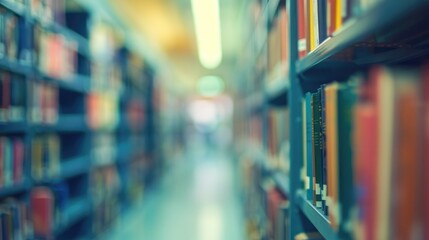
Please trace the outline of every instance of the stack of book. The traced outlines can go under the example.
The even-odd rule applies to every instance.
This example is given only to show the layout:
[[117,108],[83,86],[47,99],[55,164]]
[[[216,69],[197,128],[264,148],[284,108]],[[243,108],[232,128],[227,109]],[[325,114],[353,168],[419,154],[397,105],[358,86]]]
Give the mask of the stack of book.
[[58,92],[58,87],[53,85],[41,82],[35,81],[31,83],[31,99],[32,99],[31,103],[30,118],[32,123],[39,124],[53,124],[57,123],[58,117],[58,103],[59,99]]
[[1,135],[0,140],[0,189],[3,187],[8,187],[24,182],[24,167],[25,151],[25,147],[24,143],[22,139],[18,137],[2,137]]
[[26,89],[24,80],[14,75],[7,72],[0,72],[0,123],[7,123],[19,122],[24,121],[25,117],[25,108],[26,98],[25,93]]
[[55,134],[48,134],[44,135],[39,135],[33,138],[31,146],[32,151],[31,158],[31,172],[33,180],[44,180],[53,178],[59,176],[60,172],[60,146],[61,146],[59,137]]
[[29,239],[32,235],[32,228],[31,223],[29,220],[29,210],[27,204],[19,200],[10,198],[10,199],[5,200],[0,203],[0,235],[1,239]]
[[298,45],[299,57],[301,58],[305,56],[328,38],[333,36],[352,18],[361,15],[361,13],[366,11],[380,0],[358,0],[354,1],[348,0],[298,0],[298,38],[299,40]]
[[369,72],[368,77],[356,76],[347,82],[322,85],[317,92],[307,94],[303,100],[304,158],[303,166],[307,176],[303,180],[307,198],[321,211],[329,217],[332,226],[343,237],[348,238],[353,236],[359,239],[410,239],[423,230],[418,226],[428,226],[429,216],[425,202],[429,199],[429,190],[424,184],[424,174],[429,165],[427,149],[423,147],[429,142],[428,125],[429,74],[428,69],[405,70],[376,67]]
[[120,186],[120,181],[118,173],[116,166],[107,166],[105,167],[99,168],[91,172],[91,179],[90,190],[93,200],[95,204],[94,213],[94,219],[92,225],[92,230],[94,234],[98,234],[102,232],[106,227],[111,226],[118,213],[119,201],[118,197]]
[[269,71],[268,81],[272,81],[280,76],[286,76],[288,72],[288,50],[289,46],[288,25],[288,17],[286,8],[282,6],[278,11],[278,15],[274,18],[272,23],[271,28],[268,34],[268,73]]
[[70,80],[76,72],[77,66],[77,42],[59,33],[54,33],[39,26],[35,25],[34,28],[34,58],[40,71],[45,74],[54,78],[62,80]]

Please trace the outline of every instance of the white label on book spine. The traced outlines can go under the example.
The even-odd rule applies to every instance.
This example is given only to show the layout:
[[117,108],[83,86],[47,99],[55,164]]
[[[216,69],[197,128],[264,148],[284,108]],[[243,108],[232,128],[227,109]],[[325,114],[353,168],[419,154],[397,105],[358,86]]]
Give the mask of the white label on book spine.
[[310,189],[310,178],[307,176],[306,175],[305,182],[305,189],[308,190]]
[[298,50],[299,52],[304,51],[306,51],[306,39],[304,38],[300,39],[298,41]]
[[315,189],[316,191],[316,195],[320,195],[321,194],[320,185],[318,184],[317,183]]
[[322,194],[322,199],[325,200],[326,200],[327,196],[327,185],[325,184],[323,185]]
[[322,202],[320,201],[316,201],[316,207],[318,208],[322,208]]

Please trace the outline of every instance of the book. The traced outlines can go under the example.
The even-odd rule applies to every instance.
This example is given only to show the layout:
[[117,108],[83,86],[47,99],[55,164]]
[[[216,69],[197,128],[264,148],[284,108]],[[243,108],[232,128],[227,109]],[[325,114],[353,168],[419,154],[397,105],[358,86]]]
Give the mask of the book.
[[4,22],[2,26],[2,28],[4,31],[4,38],[5,56],[10,60],[14,61],[17,59],[18,47],[18,30],[19,30],[17,17],[12,13],[8,11],[4,11],[6,12],[3,12]]
[[355,82],[347,82],[349,83],[340,84],[337,93],[337,113],[338,149],[338,172],[336,173],[338,177],[338,203],[337,207],[338,215],[338,222],[340,223],[339,232],[340,236],[345,239],[351,239],[353,235],[353,225],[354,217],[352,212],[355,205],[354,199],[353,164],[353,150],[352,133],[354,125],[353,118],[353,108],[355,105],[357,97],[357,86]]
[[325,89],[326,85],[322,85],[319,89],[321,106],[320,113],[320,119],[321,141],[320,139],[321,146],[321,150],[322,156],[321,154],[322,176],[322,185],[321,189],[322,199],[322,205],[323,211],[327,216],[328,214],[327,199],[327,173],[326,152],[326,102]]
[[303,186],[302,186],[306,193],[307,199],[310,186],[308,185],[310,184],[307,175],[307,148],[309,147],[307,144],[307,126],[306,105],[306,100],[305,96],[302,100],[302,127],[303,133],[302,131],[303,141],[302,145],[303,147],[303,151],[302,155],[303,157],[301,173],[301,179]]
[[[16,76],[12,76],[10,83],[10,104],[8,117],[10,122],[19,122],[24,120],[25,115],[26,93],[26,89],[24,80]],[[11,75],[7,74],[6,73],[5,77],[11,77]]]
[[24,179],[24,166],[25,150],[25,146],[22,140],[16,137],[13,141],[13,157],[14,155],[13,164],[13,182],[16,183],[21,183]]
[[0,97],[1,102],[0,103],[0,122],[7,122],[9,119],[10,98],[10,79],[6,73],[2,72],[0,72],[0,81],[1,93],[2,93]]
[[54,213],[54,198],[52,192],[49,188],[43,187],[36,187],[32,189],[30,198],[31,208],[31,219],[33,224],[34,232],[35,236],[40,238],[51,239],[53,235],[53,231],[54,219],[53,221]]
[[332,37],[334,32],[335,32],[335,15],[336,5],[335,7],[336,0],[327,0],[327,12],[326,16],[327,28],[327,35],[330,37]]
[[307,52],[311,52],[316,46],[315,47],[314,32],[314,27],[315,29],[314,22],[314,11],[313,0],[306,0],[306,24],[307,22],[306,29],[306,38],[307,48]]
[[320,95],[319,91],[312,95],[313,126],[313,137],[312,135],[313,143],[313,167],[314,165],[313,174],[314,179],[315,202],[315,206],[320,209],[322,209],[322,195],[321,191],[322,179],[322,163],[321,165],[322,157],[321,137],[320,120],[321,116]]
[[[425,175],[429,170],[429,66],[427,63],[422,70],[422,82],[423,108],[423,125],[422,123],[423,129],[423,162],[422,167],[420,172],[421,176],[425,176]],[[421,204],[423,209],[422,212],[422,218],[423,226],[429,226],[429,204]],[[423,187],[422,202],[425,203],[429,202],[429,185],[424,183]],[[423,236],[425,239],[429,238],[429,228],[425,227],[427,228],[423,228]]]
[[357,215],[355,234],[358,239],[363,239],[374,240],[376,227],[375,222],[376,215],[377,183],[376,179],[378,168],[377,160],[378,138],[377,132],[378,126],[377,116],[375,104],[364,95],[359,97],[360,101],[355,108],[355,119],[354,138],[355,144],[354,159],[356,199],[359,209]]
[[379,123],[378,136],[378,145],[379,149],[377,158],[378,158],[379,165],[377,177],[377,191],[378,195],[376,207],[376,227],[377,225],[376,239],[386,239],[390,238],[389,226],[390,220],[392,218],[390,208],[391,210],[391,200],[393,187],[391,182],[392,176],[392,169],[394,129],[394,94],[395,90],[394,79],[394,74],[391,70],[384,68],[379,68],[373,70],[370,80],[375,82],[376,102],[377,111],[379,115],[378,119]]
[[418,219],[420,188],[420,184],[423,180],[420,179],[418,174],[421,164],[419,160],[421,159],[421,145],[422,139],[420,134],[421,128],[421,96],[419,93],[419,77],[415,72],[403,72],[395,73],[395,115],[394,119],[395,131],[394,135],[395,142],[393,163],[395,167],[392,170],[394,189],[392,196],[394,200],[392,206],[394,219],[391,228],[396,239],[412,239],[419,223]]
[[337,131],[338,122],[337,106],[336,108],[337,100],[337,96],[338,84],[334,82],[333,84],[327,85],[325,89],[326,107],[326,136],[327,176],[327,196],[328,214],[330,222],[334,229],[338,229],[338,209],[337,205],[338,195],[338,178],[337,174],[338,170],[338,136]]
[[317,0],[317,15],[318,35],[318,39],[317,44],[319,44],[323,42],[327,37],[328,36],[327,21],[328,21],[327,16],[327,2],[330,0]]
[[298,16],[298,52],[299,58],[304,58],[307,52],[306,33],[307,25],[306,20],[307,22],[306,13],[306,0],[298,0],[297,2]]
[[306,105],[306,134],[307,134],[306,138],[307,160],[307,165],[306,163],[307,169],[307,178],[306,182],[308,182],[307,196],[307,200],[308,200],[313,203],[314,199],[314,195],[313,197],[314,192],[313,169],[313,144],[312,123],[312,119],[313,113],[311,107],[311,93],[306,93],[305,97]]

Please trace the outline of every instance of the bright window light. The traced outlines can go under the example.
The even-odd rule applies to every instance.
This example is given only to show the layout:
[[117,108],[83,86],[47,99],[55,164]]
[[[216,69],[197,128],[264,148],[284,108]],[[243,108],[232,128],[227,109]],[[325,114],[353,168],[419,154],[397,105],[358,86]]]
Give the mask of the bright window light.
[[220,27],[219,4],[218,0],[191,0],[196,34],[198,51],[199,59],[201,63],[205,68],[212,69],[216,68],[221,63],[222,59],[222,55],[221,38]]

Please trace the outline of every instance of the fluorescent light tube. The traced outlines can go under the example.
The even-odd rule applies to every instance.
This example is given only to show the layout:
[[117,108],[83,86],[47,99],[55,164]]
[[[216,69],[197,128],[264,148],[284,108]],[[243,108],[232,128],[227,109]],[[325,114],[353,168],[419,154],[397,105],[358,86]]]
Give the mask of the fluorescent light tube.
[[213,69],[220,65],[222,58],[221,36],[220,29],[220,25],[219,4],[218,0],[192,0],[192,8],[197,41],[198,53],[199,59],[201,63],[204,67],[209,69]]

